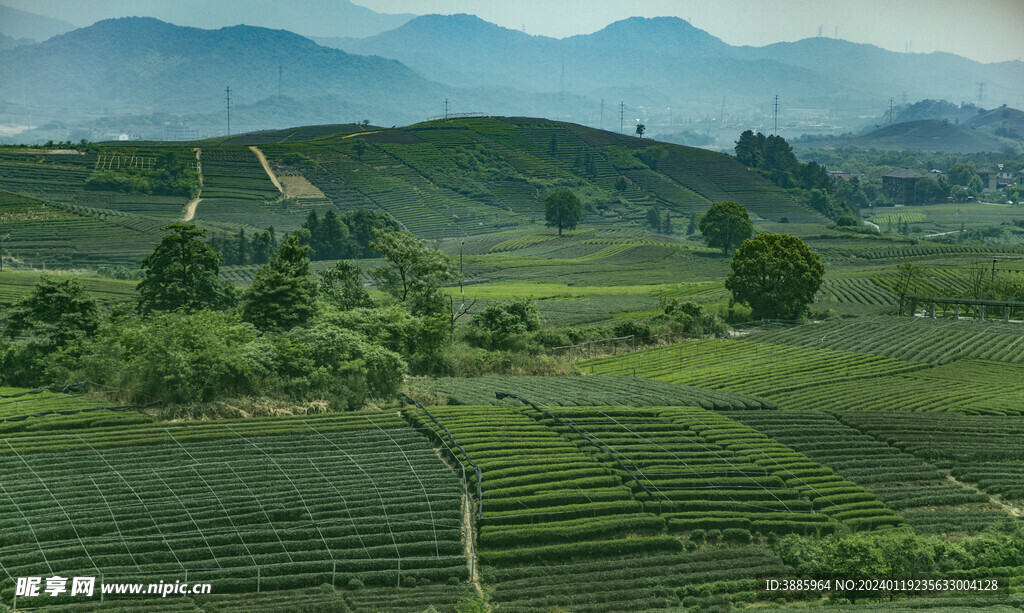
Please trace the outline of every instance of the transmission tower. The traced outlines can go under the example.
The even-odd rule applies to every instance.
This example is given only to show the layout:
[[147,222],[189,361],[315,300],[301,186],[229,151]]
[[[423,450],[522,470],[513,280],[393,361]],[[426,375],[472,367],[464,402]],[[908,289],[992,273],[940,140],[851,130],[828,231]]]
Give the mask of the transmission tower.
[[774,109],[774,130],[773,135],[778,135],[778,112],[779,96],[775,94]]
[[226,94],[225,98],[226,102],[227,122],[227,135],[230,136],[231,132],[231,91],[229,85],[226,89]]
[[624,133],[624,102],[620,101],[620,133]]
[[978,107],[981,108],[983,103],[984,87],[987,82],[978,82]]
[[890,97],[890,101],[889,116],[888,120],[890,124],[891,123],[893,122],[893,99],[894,98]]
[[444,101],[444,116],[447,121],[449,114],[449,100],[446,98]]
[[281,96],[282,92],[282,82],[283,66],[279,63],[278,70],[278,100],[280,101]]
[[603,129],[604,106],[604,98],[601,98],[600,105],[600,129],[604,130]]

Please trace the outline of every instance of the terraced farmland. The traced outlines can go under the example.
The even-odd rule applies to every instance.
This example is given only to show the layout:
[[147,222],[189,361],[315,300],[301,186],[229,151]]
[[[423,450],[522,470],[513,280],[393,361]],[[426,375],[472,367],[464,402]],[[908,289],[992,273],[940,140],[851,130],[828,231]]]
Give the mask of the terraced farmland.
[[[0,595],[9,602],[13,592],[12,576],[101,575],[108,581],[156,581],[152,577],[214,583],[218,592],[263,592],[328,584],[344,587],[356,578],[368,586],[422,586],[465,581],[469,573],[461,537],[462,487],[425,441],[392,413],[315,418],[124,426],[52,433],[8,435],[0,454],[0,523],[4,537],[0,550],[7,576],[0,580]],[[368,603],[362,610],[375,610],[384,603]],[[60,601],[43,596],[49,605]],[[31,607],[31,598],[18,603]]]
[[[127,426],[150,423],[153,419],[136,411],[118,410],[119,404],[94,393],[95,386],[83,385],[72,388],[39,389],[30,391],[21,389],[0,387],[0,436],[10,436],[16,434],[36,434],[67,430],[72,431],[111,426]],[[115,410],[105,410],[105,406]]]
[[584,373],[603,374],[628,374],[663,381],[760,395],[772,398],[779,393],[812,388],[822,384],[840,381],[852,381],[918,369],[921,365],[868,354],[817,348],[812,349],[777,343],[711,339],[700,339],[624,355],[579,362],[577,367]]
[[290,231],[299,227],[305,219],[306,213],[301,208],[277,203],[280,193],[267,175],[255,154],[247,148],[204,148],[201,153],[203,184],[201,195],[202,201],[196,210],[196,218],[241,225],[262,230],[273,225],[278,231]]
[[884,415],[867,412],[846,412],[839,416],[841,421],[908,453],[931,462],[941,468],[950,470],[953,476],[959,480],[976,486],[989,494],[998,496],[1016,505],[1019,514],[1024,497],[1024,425],[1018,417],[944,415],[930,415],[925,419],[911,415]]
[[[78,276],[74,278],[82,283],[90,294],[101,304],[108,304],[133,300],[136,296],[136,282],[130,281],[121,281]],[[20,300],[29,294],[39,279],[39,275],[34,273],[16,272],[5,271],[0,276],[0,305],[10,305]]]
[[415,379],[408,384],[413,388],[422,390],[437,397],[444,397],[451,405],[484,405],[495,402],[495,392],[500,391],[515,391],[543,405],[562,406],[632,405],[641,406],[697,406],[710,409],[774,409],[776,404],[765,399],[729,392],[671,384],[634,377],[598,375],[583,377],[500,376],[490,375],[473,378],[461,378]]
[[870,411],[909,412],[928,411],[973,414],[1024,415],[1024,366],[995,362],[964,359],[944,365],[891,376],[879,376],[866,385],[864,381],[845,381],[822,384],[813,388],[779,393],[771,397],[781,406],[792,409],[825,409],[833,411],[863,410]]
[[749,342],[765,343],[773,347],[780,343],[809,348],[826,348],[867,353],[908,361],[931,364],[944,364],[960,359],[972,359],[1019,364],[1024,363],[1024,338],[1019,325],[997,322],[947,321],[907,317],[872,317],[828,322],[815,325],[800,326],[750,335]]
[[[495,407],[437,407],[428,409],[438,422],[417,409],[409,411],[410,419],[442,441],[447,433],[460,448],[447,447],[449,455],[468,469],[471,460],[483,473],[479,543],[479,555],[485,580],[493,581],[486,566],[500,569],[544,562],[551,564],[634,555],[681,552],[682,542],[665,534],[664,520],[644,511],[643,505],[619,477],[578,449],[575,443],[516,409]],[[549,606],[573,603],[581,596],[587,603],[616,602],[633,598],[638,605],[658,598],[655,592],[638,601],[639,594],[613,594],[618,590],[603,588],[598,593],[560,594],[558,579],[505,590],[498,586],[493,599],[516,609],[543,610]]]
[[160,221],[146,222],[145,218],[127,217],[112,210],[108,216],[78,206],[46,202],[0,190],[0,236],[9,234],[11,239],[5,242],[4,257],[9,264],[61,269],[91,267],[106,264],[135,267],[152,249],[158,238],[157,228],[161,225]]
[[989,503],[989,497],[949,481],[944,473],[934,465],[842,423],[831,414],[820,411],[787,411],[771,412],[733,412],[729,416],[804,454],[834,471],[841,477],[862,487],[882,500],[888,508],[900,513],[911,526],[922,533],[976,533],[990,527],[1012,524],[1012,516]]

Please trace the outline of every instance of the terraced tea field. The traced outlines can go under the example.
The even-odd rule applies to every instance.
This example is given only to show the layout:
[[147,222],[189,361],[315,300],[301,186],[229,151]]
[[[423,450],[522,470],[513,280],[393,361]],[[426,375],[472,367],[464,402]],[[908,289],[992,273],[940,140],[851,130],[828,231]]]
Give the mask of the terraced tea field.
[[[53,572],[79,576],[103,576],[108,581],[186,580],[216,583],[219,594],[260,592],[332,584],[343,588],[356,578],[368,586],[422,586],[465,581],[469,572],[462,542],[462,487],[425,441],[394,414],[374,414],[294,419],[154,425],[128,422],[110,426],[69,422],[57,431],[8,433],[0,454],[0,519],[4,536],[0,551],[6,576],[0,580],[0,595],[10,602],[14,576],[52,576]],[[42,596],[49,605],[60,601]],[[31,598],[18,603],[31,606]]]
[[[899,523],[899,518],[862,490],[851,486],[814,463],[731,420],[702,409],[640,409],[612,407],[541,410],[493,407],[436,407],[408,410],[409,417],[444,446],[446,453],[470,474],[475,466],[482,470],[479,551],[484,582],[493,585],[493,600],[500,608],[538,612],[554,606],[594,611],[676,607],[682,598],[698,594],[730,601],[756,600],[756,579],[781,570],[777,557],[755,544],[768,534],[831,532],[837,524],[828,514],[846,504],[874,501],[876,518],[848,523],[858,529]],[[670,533],[690,534],[701,542],[686,547]],[[706,589],[696,589],[704,582],[715,583]],[[687,579],[688,587],[678,588],[680,579]],[[716,532],[705,540],[705,528]],[[735,450],[741,438],[747,444]],[[803,489],[800,481],[815,485]]]
[[800,326],[750,335],[749,340],[774,346],[780,343],[809,348],[826,348],[874,354],[906,361],[938,365],[961,359],[972,359],[1019,364],[1024,363],[1024,342],[1019,325],[988,321],[982,322],[939,320],[907,317],[876,317],[833,321],[814,325]]
[[[949,481],[944,473],[934,465],[842,423],[831,414],[820,411],[788,411],[732,412],[730,416],[834,470],[836,474],[874,494],[889,508],[901,514],[914,529],[922,533],[979,532],[990,527],[1012,525],[1013,519],[1003,510],[990,503],[988,496]],[[918,417],[916,421],[927,424],[932,421],[928,418]]]
[[868,354],[819,348],[813,349],[763,341],[755,343],[735,340],[698,339],[660,348],[650,349],[629,354],[578,362],[577,368],[583,373],[629,375],[676,383],[761,395],[771,398],[780,393],[815,388],[820,385],[840,381],[855,381],[895,373],[920,369],[923,365]]

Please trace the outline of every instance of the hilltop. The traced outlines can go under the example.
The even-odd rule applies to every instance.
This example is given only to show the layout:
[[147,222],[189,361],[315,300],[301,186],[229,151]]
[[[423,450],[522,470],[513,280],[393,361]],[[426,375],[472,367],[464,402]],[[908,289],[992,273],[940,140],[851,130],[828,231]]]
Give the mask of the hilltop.
[[[91,265],[110,258],[104,251],[117,252],[116,265],[131,267],[152,247],[161,226],[185,214],[186,196],[104,192],[85,188],[86,179],[99,168],[110,170],[126,165],[149,166],[169,151],[185,161],[200,158],[204,180],[194,220],[213,234],[260,231],[271,226],[281,233],[297,229],[310,211],[370,209],[387,212],[421,238],[464,237],[539,226],[544,218],[543,197],[553,189],[573,189],[584,202],[584,226],[642,230],[652,209],[670,217],[678,232],[715,201],[732,200],[745,205],[758,220],[821,224],[827,221],[727,155],[543,119],[515,117],[476,117],[433,121],[389,129],[349,124],[300,127],[190,143],[108,143],[76,155],[28,154],[16,149],[0,154],[0,189],[26,195],[17,200],[26,224],[35,223],[34,209],[44,210],[69,232],[54,237],[76,247],[60,256],[66,264]],[[12,253],[35,246],[15,218],[0,228],[13,233]],[[53,245],[21,253],[26,264],[54,263]],[[96,244],[75,239],[76,228],[97,226],[108,238]],[[279,190],[262,167],[253,146],[257,146],[283,188]]]
[[959,126],[944,119],[924,119],[890,124],[857,136],[826,137],[820,138],[803,138],[793,144],[799,147],[855,147],[865,149],[900,150],[917,150],[959,153],[968,153],[998,151],[1008,146],[1013,147],[1014,141],[994,135],[991,131]]

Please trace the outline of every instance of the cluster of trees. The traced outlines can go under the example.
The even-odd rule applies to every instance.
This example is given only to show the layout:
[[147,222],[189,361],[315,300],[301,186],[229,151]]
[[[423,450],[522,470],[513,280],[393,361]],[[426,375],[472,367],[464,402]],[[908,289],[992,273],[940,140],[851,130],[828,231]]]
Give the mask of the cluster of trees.
[[338,215],[333,209],[328,209],[321,219],[316,210],[310,211],[299,233],[300,242],[310,248],[310,256],[312,260],[333,260],[349,258],[365,258],[377,255],[371,247],[374,237],[374,228],[395,231],[400,230],[400,226],[394,218],[385,212],[360,209]]
[[[732,302],[749,305],[754,319],[796,319],[804,315],[820,287],[824,272],[824,267],[818,255],[812,252],[799,238],[786,234],[760,234],[752,239],[753,225],[746,210],[741,204],[726,201],[713,204],[699,222],[700,230],[709,247],[721,248],[724,254],[737,247],[725,285],[732,293]],[[858,219],[839,217],[844,224],[858,224]]]
[[199,175],[176,152],[167,152],[158,157],[154,170],[146,170],[139,168],[123,168],[116,170],[96,170],[88,176],[83,187],[88,190],[95,190],[180,196],[194,198],[199,192]]
[[244,294],[219,278],[220,254],[204,241],[206,232],[191,225],[167,225],[164,238],[144,261],[137,304],[117,306],[105,314],[77,280],[46,277],[2,319],[5,342],[0,342],[0,377],[8,384],[26,385],[88,379],[128,391],[126,397],[160,398],[173,403],[192,403],[239,396],[276,396],[299,400],[325,399],[338,409],[362,404],[368,398],[384,398],[395,395],[407,371],[432,372],[442,360],[440,353],[449,340],[449,325],[439,287],[458,273],[446,255],[426,247],[408,233],[374,229],[372,246],[384,260],[371,274],[390,298],[375,303],[364,289],[360,269],[346,262],[314,275],[310,274],[309,246],[302,244],[298,233],[287,236]]
[[261,232],[257,232],[249,237],[244,228],[234,235],[219,234],[210,238],[210,245],[220,253],[223,259],[221,264],[228,265],[267,264],[278,246],[275,230],[272,226]]
[[791,191],[799,199],[805,202],[812,208],[834,220],[845,213],[859,218],[861,203],[869,199],[868,195],[862,192],[860,184],[847,186],[842,194],[837,196],[837,185],[828,173],[825,167],[813,161],[805,164],[798,161],[793,153],[792,148],[783,137],[776,135],[767,136],[748,130],[742,133],[735,146],[737,161],[756,171],[777,186]]
[[646,221],[648,226],[654,231],[662,234],[669,235],[673,234],[675,230],[672,221],[670,211],[665,211],[663,216],[660,205],[656,205],[649,209],[646,215]]
[[[960,577],[960,571],[1019,567],[1024,563],[1024,530],[1017,528],[1013,533],[1006,535],[983,535],[956,541],[938,537],[921,536],[908,529],[902,529],[818,538],[789,535],[781,540],[777,548],[782,561],[796,570],[798,576],[818,579],[849,580],[875,579],[882,580],[907,580],[936,577],[936,573]],[[894,595],[895,591],[881,594],[860,592],[855,589],[842,593],[849,600]]]

